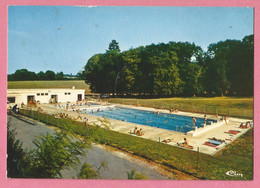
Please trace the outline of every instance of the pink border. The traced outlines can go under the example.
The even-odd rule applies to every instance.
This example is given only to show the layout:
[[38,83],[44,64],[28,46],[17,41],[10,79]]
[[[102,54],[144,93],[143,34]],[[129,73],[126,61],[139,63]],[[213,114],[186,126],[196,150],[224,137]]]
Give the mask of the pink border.
[[150,187],[150,188],[178,186],[185,188],[190,186],[203,188],[204,187],[259,187],[260,183],[259,176],[260,159],[259,142],[258,136],[260,132],[257,123],[260,122],[260,116],[256,115],[260,113],[260,109],[256,107],[259,102],[259,94],[260,79],[258,75],[260,67],[257,62],[260,60],[260,55],[256,53],[260,48],[259,44],[260,40],[259,35],[259,26],[255,24],[254,32],[255,36],[255,66],[254,70],[255,86],[254,100],[255,104],[254,111],[255,116],[254,141],[254,181],[209,181],[211,180],[203,181],[177,181],[171,180],[157,181],[153,180],[145,181],[110,180],[42,180],[36,179],[34,180],[6,179],[6,126],[7,122],[6,118],[6,101],[7,57],[7,5],[62,5],[66,6],[73,5],[88,5],[111,6],[232,6],[255,7],[255,23],[260,23],[259,22],[260,14],[259,12],[260,8],[260,1],[256,0],[184,0],[186,1],[178,0],[166,0],[162,1],[156,0],[130,0],[126,1],[120,0],[59,0],[1,0],[0,3],[0,51],[1,49],[0,58],[1,65],[0,72],[1,77],[0,84],[0,113],[2,118],[0,120],[0,139],[1,143],[0,148],[0,180],[1,184],[0,187],[55,187],[81,187],[85,186],[90,187],[111,187],[115,188],[120,187]]

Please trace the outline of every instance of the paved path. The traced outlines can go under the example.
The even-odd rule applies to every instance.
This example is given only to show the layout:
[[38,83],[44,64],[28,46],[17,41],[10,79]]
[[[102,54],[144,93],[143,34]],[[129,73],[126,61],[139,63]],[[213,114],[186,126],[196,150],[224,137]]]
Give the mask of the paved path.
[[[107,163],[108,169],[104,170],[104,169],[100,170],[101,179],[127,179],[127,173],[133,169],[140,172],[150,179],[156,180],[163,179],[168,179],[167,177],[163,176],[158,173],[148,164],[143,161],[139,160],[137,161],[133,158],[121,152],[114,151],[110,152],[105,149],[99,145],[92,145],[92,148],[88,150],[86,157],[80,157],[81,164],[85,162],[91,164],[93,169],[97,169],[100,164],[100,162],[104,160]],[[23,142],[23,147],[27,149],[31,149],[35,147],[31,140],[36,138],[40,135],[44,135],[47,133],[53,134],[56,129],[48,127],[41,123],[37,123],[36,125],[32,125],[11,116],[7,116],[9,120],[10,118],[11,128],[15,128],[17,133],[16,138]],[[81,165],[76,168],[62,171],[63,178],[67,178],[67,179],[75,177]]]

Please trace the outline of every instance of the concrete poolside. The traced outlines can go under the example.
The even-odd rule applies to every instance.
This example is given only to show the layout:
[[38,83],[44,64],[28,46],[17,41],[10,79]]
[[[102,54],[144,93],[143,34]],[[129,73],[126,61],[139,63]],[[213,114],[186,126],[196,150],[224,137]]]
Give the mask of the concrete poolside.
[[[197,151],[198,146],[200,152],[212,155],[248,131],[250,129],[246,129],[238,128],[241,122],[253,121],[248,119],[230,118],[227,124],[224,121],[221,125],[214,127],[207,126],[207,128],[211,128],[209,130],[196,136],[192,136],[177,132],[158,128],[136,124],[119,120],[109,119],[111,126],[111,130],[130,135],[130,131],[134,132],[133,131],[135,127],[142,128],[145,132],[142,138],[153,140],[158,142],[160,137],[160,141],[166,139],[170,139],[173,141],[167,144],[178,147],[177,144],[183,142],[184,138],[187,138],[189,145],[193,146],[193,150]],[[77,118],[79,115],[79,113],[72,111],[68,111],[64,108],[54,108],[47,104],[41,105],[41,107],[45,113],[51,114],[64,113],[68,114],[71,117]],[[116,106],[121,107],[131,108],[141,110],[154,111],[158,111],[164,113],[169,113],[169,111],[167,110],[150,108],[146,107],[139,107],[128,105],[115,104]],[[215,147],[208,146],[203,144],[208,141],[208,139],[214,137],[218,139],[225,140],[225,142]],[[80,113],[80,115],[83,119],[85,116],[90,124],[94,123],[98,123],[97,118],[101,118],[90,114],[86,114]],[[198,114],[186,112],[179,111],[171,114],[175,114],[193,117],[198,117],[203,118],[205,114]],[[226,134],[230,130],[236,130],[241,132],[235,134]],[[207,115],[207,119],[217,119],[212,115]],[[102,105],[106,105],[108,104],[102,103],[98,103]]]

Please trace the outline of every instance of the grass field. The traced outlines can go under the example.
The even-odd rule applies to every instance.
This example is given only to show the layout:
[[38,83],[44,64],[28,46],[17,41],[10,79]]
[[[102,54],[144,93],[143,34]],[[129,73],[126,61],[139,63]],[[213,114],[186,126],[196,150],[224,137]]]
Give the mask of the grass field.
[[190,112],[201,113],[217,114],[222,115],[226,115],[236,117],[248,118],[253,119],[253,97],[246,98],[228,97],[216,97],[208,98],[194,97],[189,98],[169,98],[147,99],[123,98],[111,98],[106,100],[112,103],[116,103],[136,105],[151,107],[156,108],[163,108],[168,109],[173,108],[173,109],[177,108],[178,110]]
[[91,93],[89,87],[85,82],[84,80],[60,80],[56,81],[8,81],[8,89],[22,89],[41,88],[72,88],[74,85],[76,89],[85,89],[85,93],[87,94]]

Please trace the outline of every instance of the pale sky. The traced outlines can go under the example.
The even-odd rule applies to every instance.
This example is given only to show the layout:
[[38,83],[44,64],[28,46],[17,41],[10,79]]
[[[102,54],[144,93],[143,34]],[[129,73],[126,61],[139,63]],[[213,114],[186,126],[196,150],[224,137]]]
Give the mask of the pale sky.
[[86,64],[89,58],[98,53],[105,53],[111,40],[115,39],[119,44],[121,51],[152,44],[167,43],[170,41],[179,42],[190,42],[202,47],[206,51],[209,44],[230,39],[240,40],[247,35],[253,34],[253,8],[239,7],[114,7],[110,6],[104,7],[86,7],[64,6],[9,6],[8,11],[8,74],[13,73],[18,69],[26,68],[27,70],[36,72],[50,70],[57,72],[63,71],[66,75],[70,73],[75,74],[81,70]]

